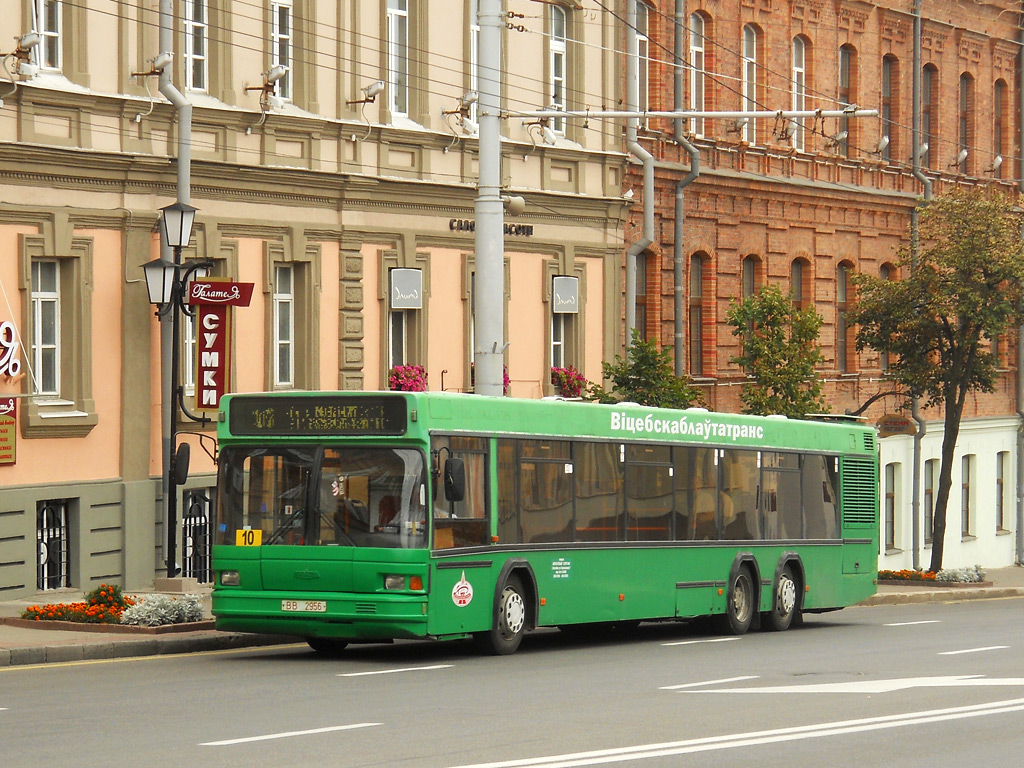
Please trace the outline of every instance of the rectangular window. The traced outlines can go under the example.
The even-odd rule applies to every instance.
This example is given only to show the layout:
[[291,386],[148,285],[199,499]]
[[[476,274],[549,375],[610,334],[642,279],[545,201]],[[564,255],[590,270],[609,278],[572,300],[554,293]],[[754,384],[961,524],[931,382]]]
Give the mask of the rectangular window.
[[184,65],[187,90],[205,92],[208,87],[208,0],[186,0],[184,8],[184,22],[185,42]]
[[274,385],[281,388],[292,387],[294,383],[295,328],[294,305],[294,269],[289,265],[275,265],[274,270],[273,312],[274,324]]
[[[690,95],[689,105],[691,110],[698,111],[705,111],[705,67],[704,18],[699,14],[695,13],[690,16]],[[698,137],[702,137],[704,133],[704,118],[693,118],[690,123],[690,130]]]
[[33,62],[45,70],[59,71],[62,67],[61,43],[62,29],[61,17],[62,13],[62,3],[58,0],[33,0],[32,10],[33,14],[33,30],[39,33],[42,39],[38,45],[32,50]]
[[888,551],[896,548],[896,518],[895,514],[896,506],[896,464],[890,463],[885,466],[884,475],[884,499],[885,547]]
[[[442,462],[453,456],[463,461],[465,473],[465,497],[460,501],[449,501],[443,490],[438,490],[434,498],[433,512],[434,520],[434,548],[441,548],[489,545],[491,541],[488,509],[487,480],[487,469],[489,465],[486,440],[480,438],[447,436],[434,436],[431,441],[432,455],[443,457],[436,460]],[[386,497],[381,499],[379,515],[377,525],[386,529],[393,507]],[[440,471],[442,467],[437,465],[436,470]]]
[[635,262],[636,266],[635,275],[635,326],[643,339],[648,339],[648,307],[647,284],[647,268],[648,262],[647,253],[636,255]]
[[671,540],[673,536],[673,478],[672,449],[668,446],[644,445],[626,445],[625,450],[625,513],[624,528],[626,541],[656,541]]
[[401,365],[406,365],[407,333],[406,310],[390,310],[388,333],[388,348],[389,356],[388,365],[389,369]]
[[[847,46],[842,46],[839,52],[839,86],[838,99],[840,103],[840,109],[855,104],[856,96],[855,88],[854,55],[853,49]],[[850,119],[846,116],[838,118],[838,131],[836,145],[840,155],[849,156],[852,143],[850,138],[853,125]]]
[[673,454],[673,466],[675,507],[680,516],[676,530],[676,539],[681,540],[718,540],[717,505],[717,475],[715,459],[716,448],[688,447],[674,447]]
[[36,502],[36,533],[38,554],[36,588],[42,590],[65,588],[71,586],[69,562],[69,513],[70,499],[55,499]]
[[839,536],[838,475],[837,464],[835,458],[821,455],[805,455],[802,462],[801,473],[802,495],[804,510],[804,534],[806,538],[815,540],[834,539]]
[[570,443],[566,441],[536,440],[521,440],[520,444],[520,525],[523,543],[530,543],[571,541],[573,537],[572,525],[573,515],[573,467],[570,455]]
[[995,499],[995,527],[996,531],[1002,531],[1007,530],[1005,524],[1005,494],[1006,490],[1005,483],[1005,475],[1008,462],[1009,453],[1004,451],[996,453],[996,476]]
[[803,538],[802,481],[800,455],[792,453],[763,452],[761,456],[761,477],[760,494],[763,538],[777,540],[782,539],[789,540]]
[[726,540],[738,540],[757,539],[761,537],[758,503],[757,504],[759,485],[758,452],[749,450],[729,450],[720,451],[720,495],[722,538]]
[[566,367],[565,343],[566,339],[566,327],[568,315],[561,313],[552,313],[551,330],[551,363],[552,367]]
[[1002,178],[1001,166],[1005,150],[1004,139],[1006,133],[1007,88],[1004,80],[997,80],[994,85],[993,106],[993,163],[991,167],[993,175],[997,178]]
[[293,29],[293,12],[291,0],[277,0],[271,3],[272,26],[271,33],[271,48],[272,64],[286,67],[288,71],[276,84],[276,96],[289,101],[292,97],[292,81],[291,72],[293,65],[292,47]]
[[[549,31],[549,87],[552,107],[561,110],[566,110],[566,91],[567,27],[566,10],[553,6],[550,10]],[[557,133],[564,133],[565,127],[565,118],[556,117],[551,120],[551,129]]]
[[961,533],[963,538],[971,536],[973,523],[972,498],[972,490],[971,486],[973,465],[973,455],[963,455],[961,462]]
[[837,302],[836,325],[836,367],[839,372],[844,373],[849,372],[848,357],[848,341],[849,329],[847,320],[848,304],[848,267],[844,264],[840,264],[837,269],[837,281],[836,292]]
[[973,79],[969,74],[965,73],[960,76],[959,85],[958,143],[958,153],[955,163],[960,173],[965,175],[969,172],[971,160],[969,149],[973,139]]
[[617,541],[623,539],[623,528],[619,518],[624,507],[623,496],[623,468],[620,445],[615,443],[579,442],[573,445],[575,500],[575,540],[580,541]]
[[924,537],[926,545],[932,543],[933,537],[934,515],[934,507],[938,462],[935,458],[925,461],[924,472],[923,506],[924,524]]
[[393,115],[407,115],[409,107],[409,17],[408,0],[388,0],[387,9],[387,35],[388,88],[389,108]]
[[37,392],[41,394],[60,395],[61,369],[61,311],[59,263],[55,260],[33,260],[31,279],[31,302],[32,318],[31,351],[32,366],[35,373]]
[[937,148],[937,136],[932,133],[938,127],[937,100],[936,94],[938,73],[934,65],[926,65],[922,72],[921,97],[921,128],[922,144],[921,148],[915,148],[915,152],[920,151],[920,161],[923,166],[931,168],[934,154]]

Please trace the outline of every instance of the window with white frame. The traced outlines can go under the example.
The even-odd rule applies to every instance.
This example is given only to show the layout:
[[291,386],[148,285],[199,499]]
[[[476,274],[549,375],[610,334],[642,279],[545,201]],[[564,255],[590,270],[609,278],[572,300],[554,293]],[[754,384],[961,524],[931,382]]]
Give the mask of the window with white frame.
[[884,504],[885,546],[886,550],[896,550],[896,498],[899,469],[898,465],[894,463],[885,464],[884,475]]
[[[479,92],[479,64],[480,42],[479,7],[479,0],[470,0],[469,19],[469,64],[470,68],[469,75],[469,91],[474,92]],[[469,107],[469,118],[475,122],[478,118],[478,106],[475,101]]]
[[[567,18],[565,9],[554,6],[550,8],[549,27],[549,87],[552,107],[561,110],[566,110]],[[564,133],[565,125],[565,118],[557,117],[551,120],[551,129],[557,133]]]
[[938,460],[934,459],[925,460],[924,471],[923,506],[924,539],[927,546],[933,541],[934,520],[934,511],[936,484],[938,473]]
[[640,2],[636,2],[636,23],[638,54],[637,78],[638,110],[646,112],[649,108],[649,71],[650,67],[649,14],[647,6]]
[[407,364],[407,310],[400,310],[392,309],[389,314],[388,335],[388,369]]
[[186,83],[186,90],[204,92],[208,89],[209,68],[208,49],[208,0],[186,0],[184,7],[184,22],[185,42],[184,63]]
[[[792,55],[792,110],[797,111],[804,111],[806,107],[806,44],[803,38],[798,36],[793,39]],[[805,145],[804,127],[802,121],[796,120],[791,125],[794,130],[791,139],[792,146],[798,150],[803,150]]]
[[557,313],[553,313],[551,317],[551,363],[552,367],[565,367],[566,363],[565,346],[566,348],[566,333],[567,315]]
[[995,531],[1006,531],[1005,521],[1005,496],[1006,490],[1005,477],[1009,459],[1009,452],[1001,451],[996,454],[996,476],[995,499]]
[[961,537],[971,537],[974,523],[973,514],[972,481],[973,477],[974,455],[966,453],[961,460]]
[[[703,16],[694,12],[690,17],[690,43],[689,47],[690,69],[689,83],[690,87],[689,100],[689,108],[694,111],[705,111],[705,22]],[[690,129],[698,138],[704,135],[704,118],[693,118],[690,122]]]
[[292,0],[274,0],[271,4],[271,52],[273,65],[282,65],[288,69],[285,74],[276,84],[275,95],[289,101],[292,97],[293,39],[293,15]]
[[61,18],[62,6],[61,0],[33,0],[32,8],[33,18],[33,28],[42,38],[39,44],[32,50],[33,62],[45,70],[58,71],[62,68],[61,44],[62,28]]
[[274,386],[282,388],[292,387],[294,383],[295,327],[294,300],[294,271],[293,266],[278,264],[274,266],[273,305]]
[[387,60],[388,76],[387,89],[390,112],[394,115],[407,115],[409,108],[409,13],[408,0],[387,0]]
[[33,260],[31,268],[31,302],[32,320],[31,349],[32,367],[36,380],[37,393],[55,395],[60,395],[61,329],[60,269],[58,260]]
[[[742,111],[753,111],[757,109],[757,52],[758,36],[756,28],[752,25],[748,24],[743,27],[743,39],[741,69],[742,93]],[[756,120],[747,118],[743,126],[742,138],[750,144],[756,143]]]

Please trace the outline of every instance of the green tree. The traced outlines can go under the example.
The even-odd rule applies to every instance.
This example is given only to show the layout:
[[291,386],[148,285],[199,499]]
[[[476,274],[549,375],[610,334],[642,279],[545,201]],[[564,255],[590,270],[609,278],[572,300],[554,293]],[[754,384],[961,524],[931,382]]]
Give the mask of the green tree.
[[902,386],[909,397],[924,398],[926,406],[943,406],[944,428],[939,479],[934,506],[933,539],[930,570],[941,570],[954,454],[967,395],[973,391],[990,392],[995,388],[996,363],[990,343],[1023,319],[1021,285],[1024,280],[1024,257],[1015,200],[977,188],[955,191],[931,201],[920,214],[921,249],[915,260],[909,245],[900,251],[898,267],[902,280],[886,280],[861,274],[856,277],[857,299],[849,320],[859,325],[856,342],[858,350],[869,347],[889,354],[888,375]]
[[823,318],[811,307],[801,310],[775,285],[767,285],[754,295],[731,305],[726,318],[733,327],[732,334],[741,340],[741,354],[732,360],[745,368],[753,380],[744,385],[741,397],[745,413],[765,415],[782,414],[791,418],[804,419],[808,413],[822,413],[826,408],[821,392],[821,384],[815,373],[815,365],[823,359],[816,342]]
[[612,383],[612,391],[606,391],[599,383],[593,382],[588,391],[589,398],[604,403],[625,401],[652,406],[681,409],[703,404],[703,397],[700,391],[675,375],[670,351],[665,349],[658,351],[654,342],[643,339],[637,330],[633,329],[631,346],[626,350],[626,357],[616,356],[614,363],[602,362],[604,378]]

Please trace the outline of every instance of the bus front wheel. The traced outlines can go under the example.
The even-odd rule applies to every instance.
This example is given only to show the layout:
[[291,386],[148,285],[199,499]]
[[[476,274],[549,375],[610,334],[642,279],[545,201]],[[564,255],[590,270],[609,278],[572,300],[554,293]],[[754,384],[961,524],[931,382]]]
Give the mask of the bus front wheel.
[[479,633],[474,637],[484,650],[496,655],[506,655],[516,652],[521,642],[526,626],[527,607],[521,580],[516,576],[512,576],[506,582],[499,597],[492,628],[486,632]]
[[734,635],[741,635],[747,632],[752,622],[755,608],[755,596],[753,580],[749,568],[740,567],[728,587],[726,611],[722,624],[725,630]]
[[799,612],[797,583],[794,578],[791,568],[787,564],[780,574],[773,597],[772,609],[764,614],[767,621],[767,628],[773,631],[785,631],[796,621]]

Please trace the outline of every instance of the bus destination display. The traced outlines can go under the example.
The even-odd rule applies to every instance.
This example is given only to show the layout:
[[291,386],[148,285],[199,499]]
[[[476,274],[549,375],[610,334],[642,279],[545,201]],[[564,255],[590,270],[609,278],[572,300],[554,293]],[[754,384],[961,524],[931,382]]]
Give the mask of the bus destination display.
[[236,435],[290,436],[315,435],[403,435],[408,425],[405,398],[392,396],[372,397],[329,396],[325,397],[236,397],[231,400],[229,414],[230,431]]

